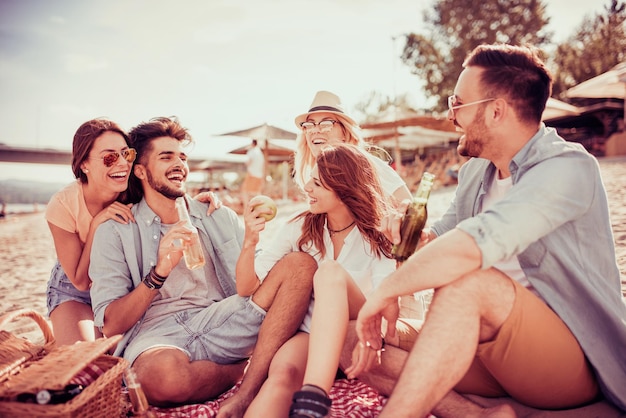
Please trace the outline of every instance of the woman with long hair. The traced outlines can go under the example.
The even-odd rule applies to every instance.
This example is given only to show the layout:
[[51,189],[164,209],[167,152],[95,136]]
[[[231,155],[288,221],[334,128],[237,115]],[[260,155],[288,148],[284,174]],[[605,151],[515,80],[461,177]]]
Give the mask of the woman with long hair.
[[[305,382],[323,389],[327,393],[333,384],[350,319],[355,319],[367,293],[395,269],[395,262],[391,257],[391,244],[378,229],[382,219],[389,209],[374,166],[366,155],[354,145],[340,144],[321,148],[316,163],[311,172],[311,179],[303,186],[308,197],[309,209],[297,215],[278,232],[273,242],[254,259],[254,250],[266,220],[259,216],[261,208],[248,207],[244,216],[246,230],[242,254],[237,265],[237,288],[241,295],[252,294],[276,262],[289,252],[302,251],[311,254],[318,262],[318,269],[314,277],[314,300],[299,332],[281,347],[272,361],[268,378],[246,412],[246,416],[287,416],[293,393],[300,388],[306,371]],[[368,349],[363,355],[375,355],[375,350]]]
[[52,271],[47,290],[47,301],[48,311],[57,345],[71,344],[77,341],[90,341],[102,335],[93,326],[93,315],[89,290],[91,283],[88,272],[93,235],[100,224],[110,219],[123,223],[134,222],[129,205],[125,203],[124,193],[127,189],[131,167],[136,155],[135,150],[129,147],[127,134],[117,123],[99,117],[83,123],[75,133],[72,146],[72,169],[76,180],[52,196],[47,206],[45,214],[53,239],[57,256],[57,261]]

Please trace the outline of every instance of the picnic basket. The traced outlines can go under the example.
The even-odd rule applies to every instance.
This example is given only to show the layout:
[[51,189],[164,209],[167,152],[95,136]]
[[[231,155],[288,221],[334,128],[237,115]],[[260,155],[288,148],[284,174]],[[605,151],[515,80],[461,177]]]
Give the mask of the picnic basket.
[[[31,318],[39,325],[44,336],[44,345],[38,345],[4,330],[0,331],[0,417],[28,417],[39,418],[62,417],[98,418],[103,417],[119,417],[124,415],[124,407],[122,387],[122,375],[128,364],[124,359],[104,354],[120,340],[121,336],[102,338],[92,342],[82,342],[66,346],[55,347],[52,331],[43,317],[32,310],[19,310],[0,317],[0,330],[10,321],[23,317]],[[36,393],[41,390],[62,390],[76,376],[88,368],[102,372],[77,395],[65,403],[43,405],[16,401],[17,395],[27,393]]]

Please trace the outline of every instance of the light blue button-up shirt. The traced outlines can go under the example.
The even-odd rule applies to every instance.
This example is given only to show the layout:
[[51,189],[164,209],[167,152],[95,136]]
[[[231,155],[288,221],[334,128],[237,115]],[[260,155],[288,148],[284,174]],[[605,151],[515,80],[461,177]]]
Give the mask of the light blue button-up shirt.
[[539,131],[515,156],[509,166],[513,186],[502,199],[483,212],[479,213],[486,189],[498,171],[489,160],[474,158],[464,164],[459,173],[459,182],[454,200],[442,219],[433,224],[432,230],[437,236],[458,227],[473,237],[482,254],[482,269],[491,268],[496,262],[515,255],[534,289],[571,329],[597,374],[601,388],[606,397],[621,408],[626,411],[626,305],[623,299],[606,194],[596,159],[578,144],[566,142],[558,136],[555,130],[542,125]]
[[[95,325],[102,330],[106,307],[112,302],[126,295],[139,285],[152,267],[156,265],[161,231],[161,220],[143,199],[131,209],[136,222],[123,224],[110,220],[100,225],[94,236],[89,271],[92,281],[91,294]],[[207,206],[195,200],[187,198],[191,222],[198,230],[200,238],[214,265],[218,284],[225,296],[236,294],[235,267],[242,248],[244,227],[236,213],[227,207],[223,207],[213,212],[210,216],[206,215]],[[141,320],[127,331],[115,350],[115,355],[121,355]]]

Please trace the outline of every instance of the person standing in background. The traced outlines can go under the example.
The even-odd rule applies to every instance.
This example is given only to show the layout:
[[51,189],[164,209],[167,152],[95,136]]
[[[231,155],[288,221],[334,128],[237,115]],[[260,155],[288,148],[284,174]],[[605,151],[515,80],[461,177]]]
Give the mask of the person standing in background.
[[261,194],[263,184],[265,169],[265,159],[263,153],[259,147],[256,139],[252,139],[251,148],[246,152],[247,159],[245,163],[246,165],[246,176],[241,187],[241,195],[242,203],[245,207],[251,198],[257,195]]
[[137,152],[128,146],[128,136],[116,123],[106,119],[98,118],[83,123],[75,133],[72,148],[72,169],[76,180],[52,196],[45,214],[53,239],[58,260],[51,273],[47,288],[47,301],[48,311],[57,345],[65,345],[80,341],[91,341],[102,335],[94,327],[89,290],[91,283],[88,272],[92,242],[96,228],[110,218],[119,223],[135,222],[129,206],[125,202],[123,193],[127,190],[130,171]]

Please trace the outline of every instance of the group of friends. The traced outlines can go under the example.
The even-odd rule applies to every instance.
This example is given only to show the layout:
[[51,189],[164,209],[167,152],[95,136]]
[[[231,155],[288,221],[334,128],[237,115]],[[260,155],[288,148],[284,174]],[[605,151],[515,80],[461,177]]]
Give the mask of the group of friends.
[[[299,132],[294,160],[294,179],[308,199],[308,209],[293,215],[269,243],[259,244],[267,209],[247,205],[242,220],[209,192],[191,198],[186,192],[188,130],[175,118],[157,117],[126,132],[111,120],[93,119],[80,126],[73,139],[72,170],[77,180],[53,196],[45,210],[58,258],[48,285],[48,308],[57,344],[70,344],[103,336],[124,335],[114,352],[131,363],[151,404],[165,406],[203,402],[218,396],[240,381],[239,391],[222,403],[218,417],[325,417],[331,410],[330,390],[340,368],[348,378],[359,377],[390,398],[379,416],[516,416],[508,404],[484,409],[462,395],[471,394],[489,397],[509,396],[524,404],[543,409],[567,409],[604,399],[626,412],[626,305],[622,297],[606,194],[596,160],[578,144],[566,142],[540,121],[551,91],[552,77],[534,48],[505,45],[480,45],[468,55],[448,104],[448,119],[462,132],[457,151],[469,159],[459,170],[457,192],[447,212],[422,234],[419,250],[399,266],[392,257],[392,245],[400,242],[400,222],[411,195],[401,177],[384,161],[369,153],[356,122],[347,114],[337,94],[318,91],[309,110],[294,119]],[[434,288],[433,300],[421,327],[399,315],[398,297]],[[189,270],[182,259],[184,246],[198,233],[206,261],[203,267]],[[179,218],[174,199],[184,196],[195,232]]]

